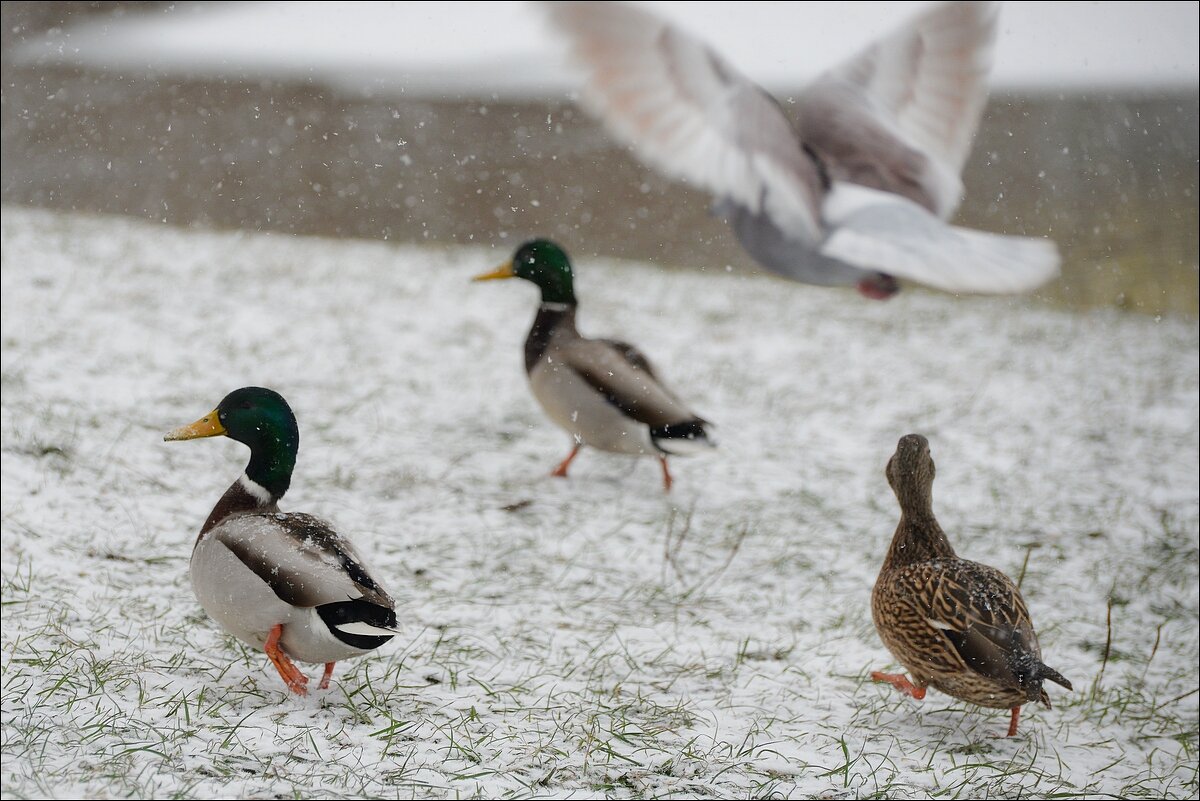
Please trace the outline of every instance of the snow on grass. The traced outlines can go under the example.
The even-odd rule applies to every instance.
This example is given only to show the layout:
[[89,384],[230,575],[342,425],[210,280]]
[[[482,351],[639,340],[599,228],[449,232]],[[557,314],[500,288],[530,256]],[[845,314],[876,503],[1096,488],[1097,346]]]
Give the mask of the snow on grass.
[[[138,223],[7,208],[2,223],[3,792],[15,796],[709,796],[1050,795],[1191,796],[1197,791],[1198,530],[1198,340],[1195,321],[1038,309],[1021,300],[960,299],[911,291],[883,304],[758,276],[667,272],[648,265],[589,260],[577,265],[581,329],[639,342],[696,410],[718,423],[719,451],[675,462],[676,492],[663,496],[655,463],[584,451],[567,481],[547,477],[569,443],[537,410],[521,370],[521,346],[537,297],[528,283],[468,284],[468,278],[507,257],[507,250],[453,249],[167,229]],[[208,411],[230,390],[249,383],[277,388],[292,403],[302,427],[299,467],[285,506],[326,516],[361,546],[400,602],[403,634],[372,656],[340,664],[331,690],[292,698],[265,658],[221,633],[196,605],[186,565],[198,525],[247,460],[244,447],[227,439],[164,444],[161,434]],[[882,469],[902,433],[929,435],[939,469],[934,503],[959,552],[1022,577],[1047,660],[1076,684],[1072,694],[1051,685],[1054,710],[1026,707],[1019,737],[1002,739],[1007,713],[967,706],[934,692],[917,704],[866,678],[892,662],[871,626],[868,595],[898,514]]]

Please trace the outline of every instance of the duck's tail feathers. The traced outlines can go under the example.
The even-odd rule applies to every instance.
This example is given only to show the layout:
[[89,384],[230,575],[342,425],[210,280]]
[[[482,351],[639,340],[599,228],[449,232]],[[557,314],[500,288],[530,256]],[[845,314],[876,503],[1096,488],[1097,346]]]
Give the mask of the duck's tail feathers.
[[[1055,670],[1039,662],[1038,672],[1039,686],[1041,681],[1047,679],[1063,687],[1068,690],[1073,690],[1072,683]],[[1044,689],[1040,689],[1039,698],[1040,702],[1047,708],[1051,708],[1052,706],[1049,695]]]
[[1039,674],[1041,679],[1048,679],[1068,690],[1074,690],[1071,682],[1055,670],[1042,663],[1039,667]]
[[900,195],[838,181],[827,196],[822,209],[831,231],[820,247],[822,255],[842,261],[866,271],[877,272],[920,283],[951,293],[1011,294],[1033,291],[1058,275],[1061,259],[1055,244],[1048,239],[1004,235],[947,225],[925,208]]
[[376,604],[362,599],[351,599],[346,601],[329,603],[318,606],[316,610],[332,635],[352,647],[368,650],[378,647],[399,632],[397,620],[394,609]]
[[701,418],[697,417],[687,420],[650,428],[650,437],[657,448],[668,455],[683,455],[700,452],[716,447],[716,441],[710,435],[708,429],[712,424]]
[[337,630],[349,634],[363,636],[390,636],[400,633],[397,627],[386,627],[374,625],[363,621],[349,622],[351,623],[339,624],[334,626]]

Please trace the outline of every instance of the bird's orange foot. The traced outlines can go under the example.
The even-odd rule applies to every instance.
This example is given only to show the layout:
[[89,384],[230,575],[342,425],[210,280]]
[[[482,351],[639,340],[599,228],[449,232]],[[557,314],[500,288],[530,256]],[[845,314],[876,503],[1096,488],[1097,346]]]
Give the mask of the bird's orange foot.
[[877,300],[885,300],[896,294],[899,290],[899,285],[895,278],[889,275],[881,273],[876,273],[859,281],[856,288],[863,296]]
[[320,682],[318,688],[323,690],[329,688],[330,680],[334,670],[335,662],[326,662],[324,668],[324,673]]
[[917,700],[922,700],[926,694],[926,688],[914,685],[907,677],[902,674],[889,674],[881,672],[871,672],[872,681],[889,683],[900,692]]
[[567,477],[567,472],[570,465],[573,460],[579,452],[581,448],[581,444],[576,444],[566,458],[552,471],[551,476],[556,477]]
[[1010,723],[1006,737],[1012,737],[1017,734],[1019,717],[1021,709],[1020,705],[1011,709],[1011,716]]
[[283,628],[282,624],[276,624],[271,630],[264,647],[265,652],[285,683],[292,692],[302,696],[306,696],[308,679],[296,666],[282,649],[279,644]]
[[662,471],[664,492],[670,493],[673,484],[673,480],[668,468],[666,456],[659,456]]

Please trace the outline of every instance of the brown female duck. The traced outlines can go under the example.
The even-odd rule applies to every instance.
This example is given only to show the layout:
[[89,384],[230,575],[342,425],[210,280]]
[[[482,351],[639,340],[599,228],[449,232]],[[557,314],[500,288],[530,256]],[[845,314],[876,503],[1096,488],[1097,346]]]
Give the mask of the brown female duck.
[[1038,700],[1049,708],[1050,700],[1042,685],[1046,678],[1070,690],[1072,683],[1041,661],[1041,653],[1030,615],[1015,583],[995,568],[958,558],[932,511],[932,486],[935,470],[927,439],[913,433],[902,438],[885,471],[901,507],[901,518],[872,594],[872,611],[876,628],[885,645],[912,676],[872,672],[872,680],[889,683],[914,699],[923,699],[929,685],[953,697],[986,707],[1011,709],[1008,737],[1016,734],[1021,705]]

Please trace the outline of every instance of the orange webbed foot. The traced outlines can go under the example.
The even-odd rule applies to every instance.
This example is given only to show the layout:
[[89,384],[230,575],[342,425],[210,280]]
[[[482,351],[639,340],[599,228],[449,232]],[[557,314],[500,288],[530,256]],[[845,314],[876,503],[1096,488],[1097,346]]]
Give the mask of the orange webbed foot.
[[665,456],[660,455],[659,458],[662,472],[664,492],[669,493],[673,485],[673,480],[669,471],[667,459]]
[[552,471],[551,476],[556,477],[561,477],[566,478],[568,474],[568,468],[573,460],[579,452],[581,448],[581,444],[576,444],[566,458]]
[[321,680],[318,686],[319,689],[328,689],[331,677],[333,673],[336,662],[326,662],[324,668],[324,672]]
[[1019,717],[1021,709],[1020,705],[1011,709],[1011,715],[1010,722],[1006,737],[1012,737],[1017,734]]
[[876,671],[871,673],[872,681],[888,683],[892,685],[896,690],[917,700],[922,700],[926,695],[926,688],[915,685],[903,674],[890,674]]
[[279,673],[281,677],[290,690],[300,696],[306,696],[308,679],[296,666],[282,649],[279,644],[283,629],[282,624],[276,624],[271,630],[264,647],[266,654]]

